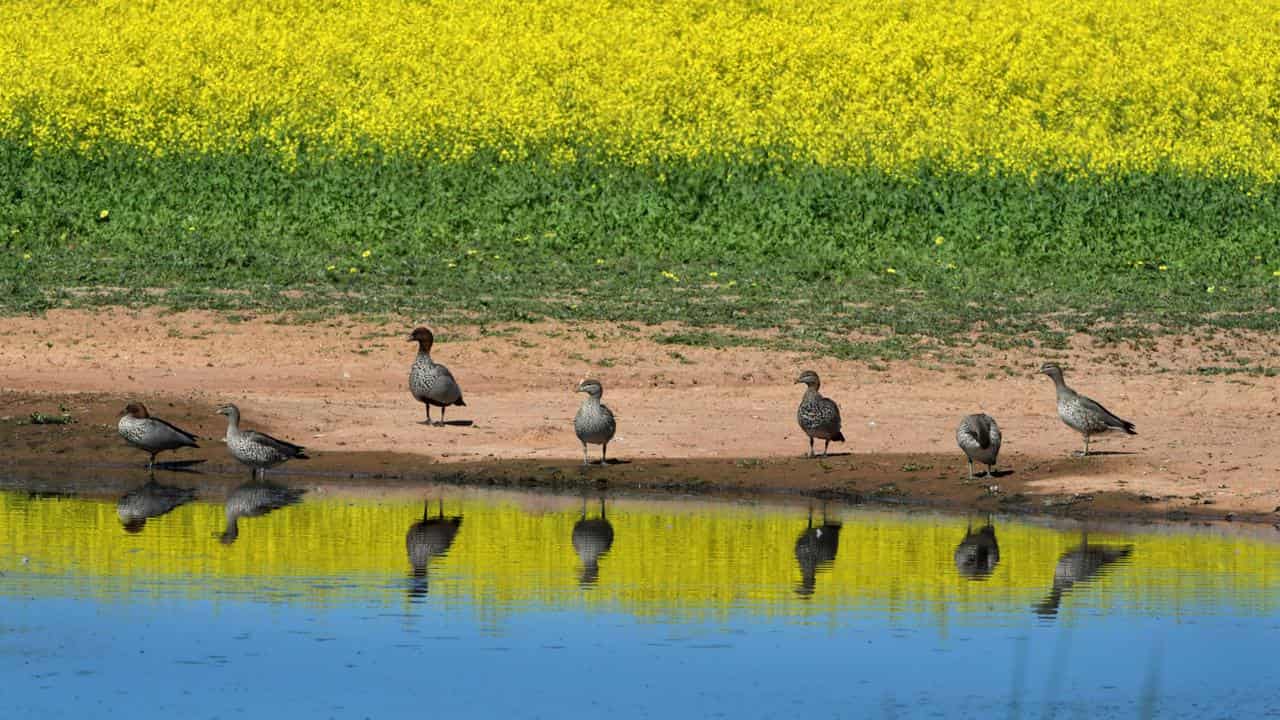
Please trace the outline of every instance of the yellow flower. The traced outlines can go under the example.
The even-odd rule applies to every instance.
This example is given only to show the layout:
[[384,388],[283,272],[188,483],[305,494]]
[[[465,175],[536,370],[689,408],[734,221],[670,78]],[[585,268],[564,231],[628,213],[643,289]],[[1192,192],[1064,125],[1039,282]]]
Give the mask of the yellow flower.
[[355,274],[359,272],[357,267],[350,267],[348,271],[350,275],[351,274]]
[[109,210],[105,209],[101,209],[98,215],[99,220],[106,220],[109,216]]
[[1212,285],[1207,287],[1206,291],[1210,294],[1214,293],[1217,287]]
[[497,254],[496,254],[492,256],[494,260],[499,260],[501,259],[501,255]]
[[709,273],[708,271],[708,276],[713,279],[718,278],[718,272],[716,271],[710,271]]
[[[32,254],[28,252],[23,254],[22,258],[27,261],[31,260],[32,256]],[[1280,274],[1279,270],[1277,274]]]
[[1280,269],[1277,269],[1272,273],[1274,277],[1280,277]]
[[328,264],[330,265],[327,265],[326,270],[331,272],[335,270],[336,269],[336,265],[332,264]]
[[732,287],[736,286],[737,282],[734,280],[730,280],[726,285],[726,287],[732,288]]
[[957,265],[953,262],[947,264],[947,269],[956,269]]
[[892,267],[889,267],[885,269],[885,273],[890,274],[896,275],[897,273],[896,269]]
[[362,252],[361,257],[366,259],[370,257],[372,253],[370,249],[366,249],[366,250]]
[[664,278],[668,279],[674,282],[679,282],[679,277],[671,271],[664,270],[661,274]]
[[447,263],[447,267],[450,268],[456,268],[457,266],[456,262],[451,261]]
[[477,251],[473,249],[470,249],[466,251],[467,256],[472,256],[476,255],[478,251]]
[[1162,264],[1157,267],[1160,272],[1164,272],[1168,270],[1168,266],[1163,264]]
[[606,261],[602,258],[597,258],[595,261],[596,265],[604,265]]
[[934,242],[935,246],[940,246],[944,244],[944,239],[941,235],[934,238]]

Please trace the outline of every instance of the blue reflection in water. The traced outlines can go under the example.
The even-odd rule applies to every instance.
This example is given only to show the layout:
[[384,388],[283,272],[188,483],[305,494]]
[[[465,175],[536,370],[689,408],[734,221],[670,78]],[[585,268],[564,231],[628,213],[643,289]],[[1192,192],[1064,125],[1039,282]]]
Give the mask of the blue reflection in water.
[[[302,601],[299,578],[241,579],[235,583],[199,576],[133,582],[125,592],[88,594],[75,575],[43,574],[10,562],[0,582],[0,716],[172,718],[283,717],[704,717],[1126,717],[1259,717],[1280,713],[1280,676],[1272,659],[1280,620],[1268,612],[1234,616],[1204,594],[1171,611],[1089,603],[1090,580],[1129,561],[1132,545],[1092,542],[1086,534],[1060,555],[1043,599],[1031,606],[992,601],[983,615],[954,604],[935,610],[848,606],[820,619],[743,607],[716,617],[637,618],[612,606],[552,607],[536,602],[493,611],[456,589],[474,580],[432,561],[448,553],[464,523],[461,514],[429,502],[405,533],[406,572],[398,576],[314,577],[312,588],[351,587],[322,606]],[[811,514],[793,536],[798,583],[774,589],[780,600],[819,594],[840,548],[841,522]],[[602,503],[582,506],[569,538],[578,562],[577,588],[596,593],[602,562],[616,545],[608,508]],[[984,583],[1002,561],[995,529],[985,524],[956,536],[953,573]],[[144,487],[130,501],[137,506],[191,500],[162,488]],[[249,501],[228,504],[227,518],[261,515]],[[1055,617],[1068,600],[1075,608],[1071,623]],[[273,510],[299,501],[273,492]],[[1197,582],[1211,588],[1216,577],[1207,574]]]

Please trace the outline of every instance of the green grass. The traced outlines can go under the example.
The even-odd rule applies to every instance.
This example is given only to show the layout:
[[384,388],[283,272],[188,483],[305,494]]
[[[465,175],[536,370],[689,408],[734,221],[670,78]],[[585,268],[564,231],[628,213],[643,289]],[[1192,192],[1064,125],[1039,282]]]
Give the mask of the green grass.
[[966,343],[975,331],[987,341],[1059,348],[1077,331],[1115,342],[1194,328],[1280,329],[1280,190],[1236,181],[1164,174],[1085,180],[935,173],[925,166],[912,178],[773,162],[629,167],[584,161],[561,167],[535,162],[509,165],[484,156],[450,165],[390,157],[352,161],[304,155],[293,172],[262,155],[149,158],[121,151],[94,160],[71,154],[35,156],[21,144],[0,141],[0,310],[14,314],[61,306],[115,304],[289,312],[310,320],[337,313],[414,315],[435,324],[529,321],[542,318],[647,323],[679,321],[685,329],[661,332],[660,341],[681,345],[763,344],[847,357],[887,360],[913,356],[925,347]]

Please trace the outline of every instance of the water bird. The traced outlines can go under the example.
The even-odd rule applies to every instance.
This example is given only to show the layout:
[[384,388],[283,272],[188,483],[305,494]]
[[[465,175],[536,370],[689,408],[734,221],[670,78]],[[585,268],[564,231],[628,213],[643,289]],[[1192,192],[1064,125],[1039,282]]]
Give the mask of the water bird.
[[438,502],[438,515],[431,517],[429,499],[424,503],[423,518],[409,527],[405,540],[407,553],[411,567],[411,576],[414,581],[409,593],[412,597],[426,596],[428,588],[427,580],[429,564],[433,558],[446,554],[454,542],[464,518],[460,515],[447,517],[443,513],[443,502],[441,498]]
[[249,517],[261,517],[276,510],[299,503],[306,490],[282,486],[263,479],[255,479],[241,485],[232,491],[224,503],[226,526],[219,538],[223,544],[235,543],[239,533],[239,519]]
[[815,457],[814,438],[824,439],[823,457],[827,456],[830,441],[844,442],[845,438],[841,432],[841,420],[838,406],[834,401],[819,394],[820,380],[816,372],[808,370],[801,373],[795,382],[807,385],[797,411],[797,420],[801,428],[809,438],[809,457]]
[[1088,542],[1087,532],[1083,532],[1080,545],[1062,554],[1056,564],[1051,592],[1033,609],[1040,616],[1051,617],[1057,614],[1063,596],[1079,583],[1086,583],[1104,573],[1109,566],[1128,559],[1132,552],[1132,545],[1115,546],[1092,544]]
[[993,573],[1000,559],[1000,553],[994,528],[989,520],[975,533],[970,522],[965,535],[954,552],[954,562],[957,570],[960,575],[971,580],[984,580]]
[[118,434],[130,444],[150,454],[148,469],[154,469],[157,453],[187,447],[199,448],[196,436],[162,419],[151,416],[143,403],[133,402],[127,405],[121,413],[117,425]]
[[1053,380],[1056,390],[1058,414],[1064,423],[1081,434],[1084,440],[1084,450],[1078,456],[1088,456],[1091,436],[1116,431],[1123,432],[1130,435],[1137,435],[1134,424],[1117,416],[1095,401],[1078,393],[1065,384],[1062,370],[1056,363],[1044,363],[1038,373],[1047,375]]
[[[409,337],[409,341],[418,343],[418,353],[410,369],[409,380],[409,388],[414,398],[425,405],[426,419],[422,424],[444,426],[445,409],[450,405],[465,406],[461,389],[450,371],[445,365],[433,362],[430,352],[435,340],[432,331],[425,327],[417,327]],[[438,423],[432,423],[430,412],[432,406],[441,407],[441,417]]]
[[974,479],[974,461],[988,465],[987,476],[994,476],[994,469],[1001,446],[1001,434],[996,420],[989,415],[983,413],[967,415],[963,418],[956,431],[956,441],[968,458],[969,480]]
[[587,502],[584,496],[580,519],[574,525],[572,531],[572,545],[582,564],[579,585],[584,589],[596,585],[599,577],[599,560],[608,553],[612,546],[614,538],[614,528],[606,516],[606,507],[604,497],[600,499],[599,518],[587,518]]
[[575,391],[587,394],[574,418],[574,426],[575,432],[583,447],[584,457],[584,465],[589,465],[588,444],[598,444],[602,445],[601,465],[606,464],[608,442],[614,437],[616,430],[616,422],[612,411],[600,401],[604,390],[600,381],[593,379],[583,379]]
[[241,430],[239,426],[240,412],[235,404],[227,404],[217,408],[217,414],[226,416],[228,423],[225,439],[228,452],[236,459],[252,468],[252,477],[265,476],[265,471],[290,459],[308,459],[303,447],[254,430]]
[[148,519],[159,517],[194,499],[197,492],[193,489],[159,484],[153,475],[146,483],[128,492],[117,501],[117,515],[125,531],[129,533],[137,533],[142,531]]
[[809,510],[807,527],[798,537],[795,544],[795,555],[801,570],[802,580],[796,591],[797,595],[808,597],[814,593],[816,586],[816,577],[818,570],[830,567],[836,557],[839,546],[839,537],[842,526],[839,522],[827,520],[824,506],[822,525],[814,528],[812,507]]

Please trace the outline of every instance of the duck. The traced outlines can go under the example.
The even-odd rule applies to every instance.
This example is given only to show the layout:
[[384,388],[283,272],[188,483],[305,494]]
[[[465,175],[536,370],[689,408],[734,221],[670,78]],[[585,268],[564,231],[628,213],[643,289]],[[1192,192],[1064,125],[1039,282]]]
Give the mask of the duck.
[[993,476],[1001,444],[1001,435],[999,427],[994,418],[984,413],[967,415],[963,418],[956,431],[956,441],[968,458],[969,473],[968,478],[974,480],[974,461],[988,465],[987,477]]
[[119,435],[130,444],[150,454],[147,469],[154,469],[158,453],[186,447],[199,448],[197,436],[162,419],[151,416],[143,402],[131,402],[125,406],[118,419],[117,428]]
[[[410,369],[409,380],[409,390],[417,401],[423,403],[426,409],[426,419],[422,424],[429,425],[444,426],[445,409],[449,406],[466,406],[460,387],[447,367],[432,360],[430,352],[434,342],[434,336],[431,330],[425,327],[417,327],[409,337],[409,341],[418,343],[418,353]],[[433,423],[430,411],[431,406],[440,407],[441,417],[439,422]]]
[[801,428],[809,438],[809,448],[808,457],[815,457],[814,438],[824,439],[823,457],[827,456],[830,441],[844,442],[845,438],[841,431],[841,420],[838,405],[832,400],[821,395],[819,391],[821,382],[817,373],[811,370],[805,370],[795,382],[807,385],[797,411],[797,420]]
[[156,482],[153,474],[146,483],[128,492],[117,501],[117,514],[125,532],[135,534],[141,532],[149,519],[162,516],[194,499],[196,495],[195,489],[164,485]]
[[574,418],[574,426],[575,432],[583,447],[584,465],[590,465],[588,444],[598,444],[602,446],[601,465],[606,464],[607,446],[616,433],[616,420],[611,410],[601,402],[603,391],[601,381],[594,379],[584,379],[579,384],[576,391],[587,394]]
[[582,564],[582,569],[579,579],[579,586],[585,589],[595,585],[599,578],[599,560],[608,553],[612,546],[614,538],[614,529],[607,517],[604,497],[600,499],[600,513],[598,518],[587,518],[587,499],[584,497],[580,519],[573,526],[571,537],[573,547]]
[[1058,414],[1063,422],[1083,436],[1084,450],[1076,454],[1081,457],[1089,455],[1089,444],[1092,436],[1111,432],[1122,432],[1129,435],[1137,435],[1134,423],[1123,419],[1114,414],[1097,402],[1077,392],[1065,384],[1062,370],[1057,364],[1049,362],[1042,365],[1038,373],[1050,376],[1055,384]]
[[246,517],[261,517],[276,510],[299,503],[306,490],[282,486],[263,479],[254,479],[237,487],[227,498],[224,505],[226,524],[224,532],[219,536],[221,542],[228,545],[235,542],[239,533],[239,519]]
[[430,500],[424,502],[423,518],[411,526],[406,535],[406,549],[411,568],[411,576],[415,582],[408,593],[414,597],[420,597],[427,594],[427,578],[429,565],[433,558],[444,555],[448,552],[455,540],[463,520],[461,515],[445,517],[443,510],[443,502],[441,498],[438,502],[438,513],[435,518],[430,515]]
[[252,468],[252,477],[265,476],[266,470],[292,459],[304,460],[309,458],[305,453],[303,447],[254,430],[241,430],[239,426],[240,412],[235,404],[227,404],[217,408],[217,414],[226,416],[228,423],[225,439],[228,451],[234,458]]

